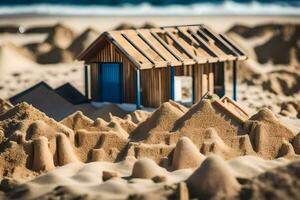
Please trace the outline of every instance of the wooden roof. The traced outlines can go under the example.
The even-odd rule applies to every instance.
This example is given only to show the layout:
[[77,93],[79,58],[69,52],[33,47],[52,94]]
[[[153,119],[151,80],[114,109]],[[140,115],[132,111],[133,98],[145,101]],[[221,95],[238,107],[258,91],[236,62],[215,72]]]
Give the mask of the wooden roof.
[[225,35],[214,33],[211,29],[204,25],[189,25],[187,26],[174,26],[148,29],[126,30],[105,32],[98,37],[91,45],[78,56],[78,59],[87,61],[102,49],[101,42],[105,39],[114,44],[137,68],[144,69],[155,67],[177,66],[184,65],[189,65],[199,63],[208,63],[221,62],[235,60],[243,60],[247,58],[244,52]]

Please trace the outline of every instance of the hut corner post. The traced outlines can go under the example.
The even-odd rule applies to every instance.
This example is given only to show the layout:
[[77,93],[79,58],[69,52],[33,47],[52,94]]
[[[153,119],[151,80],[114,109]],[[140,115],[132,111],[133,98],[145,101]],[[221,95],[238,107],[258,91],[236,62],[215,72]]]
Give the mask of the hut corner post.
[[140,109],[141,107],[141,103],[140,88],[140,69],[137,69],[136,72],[136,109]]
[[88,100],[89,98],[89,86],[88,81],[89,83],[88,79],[89,75],[88,77],[88,66],[86,63],[84,66],[84,78],[85,84],[84,82],[85,91],[85,95]]
[[170,79],[171,85],[170,83],[171,87],[170,89],[171,95],[170,93],[171,100],[174,100],[175,98],[175,90],[174,86],[175,82],[175,71],[173,66],[171,66],[170,69]]
[[237,61],[233,61],[233,78],[232,76],[233,82],[233,98],[236,102],[237,98]]

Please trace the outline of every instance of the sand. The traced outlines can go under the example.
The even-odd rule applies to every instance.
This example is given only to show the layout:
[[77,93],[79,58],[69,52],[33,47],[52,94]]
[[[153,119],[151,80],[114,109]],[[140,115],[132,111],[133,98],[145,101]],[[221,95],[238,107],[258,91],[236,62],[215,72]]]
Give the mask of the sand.
[[[189,109],[183,107],[171,101],[164,104],[143,121],[135,124],[127,115],[124,119],[111,115],[110,120],[107,122],[100,118],[94,121],[86,117],[80,112],[76,112],[60,122],[55,121],[33,107],[25,103],[17,105],[0,116],[0,127],[2,134],[1,152],[0,157],[4,163],[1,169],[1,177],[11,177],[17,180],[21,180],[25,177],[30,177],[53,170],[53,168],[76,162],[83,163],[94,161],[100,161],[117,162],[131,158],[138,159],[149,158],[137,165],[135,176],[153,178],[155,173],[162,180],[162,175],[154,170],[154,163],[168,170],[173,170],[193,168],[200,166],[205,157],[212,154],[216,154],[226,159],[244,155],[255,155],[267,159],[272,159],[283,157],[293,160],[299,158],[299,137],[279,121],[271,111],[265,108],[243,122],[237,120],[236,113],[232,113],[231,108],[227,111],[225,106],[221,110],[219,98],[213,95],[209,95]],[[8,161],[8,156],[13,152],[17,155],[14,159]],[[152,129],[144,132],[140,132],[145,124]],[[133,136],[138,133],[143,140],[137,140]],[[149,172],[151,167],[153,175],[142,175]],[[203,118],[211,118],[207,123]],[[160,119],[160,123],[153,119]],[[202,121],[201,125],[195,122]],[[155,126],[163,123],[163,126]]]
[[298,26],[290,24],[299,22],[299,17],[221,17],[172,17],[121,17],[115,17],[112,24],[112,17],[58,17],[41,17],[6,18],[4,24],[21,24],[27,29],[25,34],[6,33],[0,35],[0,98],[7,98],[43,80],[54,88],[68,82],[83,92],[83,72],[82,63],[72,61],[80,51],[86,47],[103,31],[116,28],[199,23],[204,22],[217,31],[225,32],[247,52],[249,59],[239,67],[238,106],[233,105],[211,94],[190,108],[186,108],[172,101],[164,103],[161,107],[151,112],[140,110],[130,113],[113,104],[106,105],[90,119],[81,112],[76,112],[57,122],[31,106],[23,103],[14,107],[6,101],[0,100],[0,190],[6,193],[0,193],[0,198],[39,199],[55,198],[102,199],[185,199],[196,197],[207,199],[233,198],[238,199],[262,199],[272,197],[276,199],[298,199],[296,191],[299,181],[298,162],[300,156],[299,89],[299,66],[298,49],[295,45],[298,35]]

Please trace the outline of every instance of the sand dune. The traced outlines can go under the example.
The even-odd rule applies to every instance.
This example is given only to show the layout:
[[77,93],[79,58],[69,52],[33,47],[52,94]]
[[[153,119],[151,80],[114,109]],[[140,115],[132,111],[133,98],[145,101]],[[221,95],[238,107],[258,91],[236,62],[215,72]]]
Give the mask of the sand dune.
[[75,58],[95,40],[99,35],[99,33],[93,29],[92,28],[88,28],[75,38],[71,43],[68,48],[68,52],[69,51],[72,53]]

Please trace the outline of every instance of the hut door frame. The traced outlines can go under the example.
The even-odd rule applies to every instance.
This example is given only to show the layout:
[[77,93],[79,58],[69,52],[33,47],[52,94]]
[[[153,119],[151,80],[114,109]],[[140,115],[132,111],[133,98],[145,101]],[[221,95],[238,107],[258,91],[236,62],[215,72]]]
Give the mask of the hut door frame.
[[115,101],[117,102],[111,101],[108,102],[118,103],[122,103],[123,101],[123,64],[119,62],[100,62],[99,65],[100,69],[98,73],[99,73],[99,81],[100,85],[99,90],[102,103],[105,100],[103,96],[104,92],[103,88],[104,88],[106,83],[103,82],[103,66],[106,64],[117,64],[119,67],[119,84],[118,84],[120,92],[119,100]]

